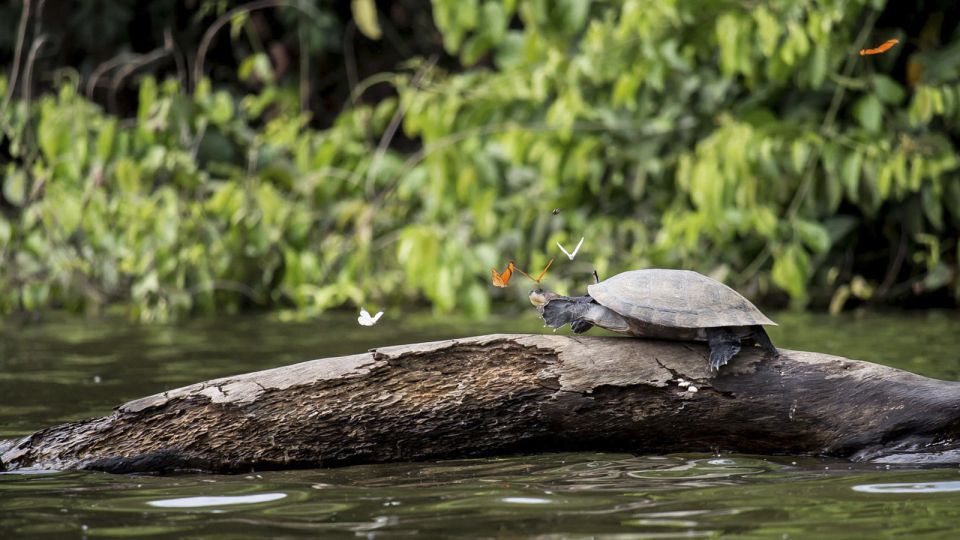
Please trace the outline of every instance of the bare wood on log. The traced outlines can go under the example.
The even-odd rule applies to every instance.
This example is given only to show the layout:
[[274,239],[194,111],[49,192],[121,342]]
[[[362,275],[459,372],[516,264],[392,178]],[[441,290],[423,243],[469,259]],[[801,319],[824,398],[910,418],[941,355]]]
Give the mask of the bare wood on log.
[[[596,450],[641,452],[730,451],[754,453],[830,455],[858,459],[960,461],[960,383],[934,380],[889,367],[822,354],[782,350],[780,359],[764,358],[759,349],[745,350],[718,374],[708,371],[705,345],[626,338],[505,334],[374,349],[367,353],[318,360],[200,383],[129,402],[107,416],[44,429],[19,440],[0,442],[0,469],[89,469],[116,472],[155,472],[193,470],[225,472],[570,450]],[[700,389],[694,393],[677,384],[681,377]]]

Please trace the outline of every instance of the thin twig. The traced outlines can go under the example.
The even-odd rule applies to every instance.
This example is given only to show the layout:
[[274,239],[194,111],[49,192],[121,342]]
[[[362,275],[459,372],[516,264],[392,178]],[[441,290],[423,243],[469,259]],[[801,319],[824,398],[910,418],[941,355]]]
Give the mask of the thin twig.
[[111,70],[128,62],[130,58],[136,57],[136,54],[124,52],[99,64],[92,72],[85,86],[85,94],[88,100],[93,101],[95,91],[101,77]]
[[[402,96],[398,92],[397,103],[397,108],[382,136],[372,159],[366,171],[365,188],[369,198],[372,194],[373,185],[372,187],[373,178],[395,135],[400,125],[406,110],[406,108],[403,104]],[[421,80],[434,66],[440,57],[433,55],[416,73],[411,81],[411,88],[417,89]]]
[[[396,84],[397,80],[397,74],[386,72],[384,73],[378,73],[366,78],[355,86],[350,93],[347,100],[350,106],[356,106],[363,93],[374,85],[383,83],[388,84]],[[342,108],[347,108],[346,103]]]
[[298,22],[299,58],[300,62],[299,77],[299,87],[300,109],[301,116],[310,111],[310,72],[309,68],[310,60],[304,25],[300,20]]
[[33,30],[33,35],[39,35],[41,31],[43,21],[42,16],[46,2],[46,0],[40,0],[35,11],[34,17]]
[[189,77],[182,53],[173,38],[172,30],[169,27],[164,30],[165,49],[169,50],[174,59],[178,80],[180,83],[180,87],[184,92],[188,87]]
[[876,291],[877,298],[883,298],[891,287],[899,274],[907,252],[908,244],[907,240],[908,236],[905,227],[901,224],[899,243],[898,249],[893,262],[889,268],[883,281]]
[[[129,53],[121,53],[103,62],[94,69],[87,81],[84,91],[88,100],[93,101],[93,95],[101,78],[114,68],[130,63],[137,64],[134,70],[157,59],[146,59],[145,55]],[[186,88],[187,80],[187,74],[175,42],[173,40],[173,35],[168,27],[163,33],[163,49],[157,49],[148,54],[154,54],[158,51],[165,51],[172,56],[177,69],[177,79],[182,84],[181,88]],[[111,91],[116,91],[116,87],[111,83]],[[131,73],[125,73],[121,79],[126,78]]]
[[343,45],[345,69],[347,77],[348,86],[350,90],[350,95],[353,96],[353,90],[358,83],[358,70],[354,47],[354,39],[356,32],[356,23],[351,19],[344,32]]
[[16,44],[10,81],[8,86],[3,105],[3,112],[8,107],[16,88],[18,79],[23,47],[25,43],[26,30],[31,10],[31,0],[24,0],[24,4],[18,28],[17,40]]
[[[23,86],[23,92],[25,108],[29,112],[32,99],[32,90],[33,70],[38,53],[47,40],[47,35],[41,35],[34,40],[31,46],[25,67]],[[26,130],[32,123],[26,122]]]
[[[27,119],[24,125],[24,140],[29,141],[34,139],[33,129],[33,125],[30,119],[30,112],[32,101],[32,93],[33,71],[38,54],[40,50],[47,41],[47,36],[41,33],[33,42],[27,57],[24,75],[22,92]],[[45,180],[42,176],[39,181],[32,186],[31,193],[28,198],[32,201],[44,187]],[[24,160],[26,164],[32,164],[40,151],[39,144],[34,144],[29,151],[29,156]],[[41,12],[44,2],[41,0],[37,13]],[[34,26],[39,29],[39,24]],[[23,167],[29,171],[29,167]],[[33,178],[32,174],[27,174]]]
[[111,111],[116,112],[117,110],[116,96],[118,91],[124,80],[138,69],[156,61],[162,59],[171,54],[170,50],[164,48],[157,49],[147,54],[138,56],[136,60],[132,61],[117,72],[112,79],[108,96],[108,105]]
[[293,8],[318,21],[322,21],[322,17],[316,9],[308,4],[290,0],[259,0],[232,9],[217,18],[204,34],[198,47],[194,67],[194,78],[193,83],[194,89],[203,76],[205,58],[215,36],[220,29],[236,16],[258,10],[279,7]]
[[202,121],[197,130],[197,132],[194,137],[193,141],[190,145],[190,151],[191,159],[196,160],[199,153],[200,146],[201,144],[207,128],[207,121]]

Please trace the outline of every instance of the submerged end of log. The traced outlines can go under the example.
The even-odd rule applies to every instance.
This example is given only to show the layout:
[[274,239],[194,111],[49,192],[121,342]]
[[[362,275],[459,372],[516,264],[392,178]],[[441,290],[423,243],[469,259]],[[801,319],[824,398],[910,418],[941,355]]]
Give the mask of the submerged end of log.
[[960,426],[960,383],[938,381],[888,367],[824,354],[782,350],[780,358],[766,358],[758,348],[747,348],[718,373],[708,370],[706,348],[700,344],[611,337],[502,334],[374,349],[362,354],[317,360],[195,384],[126,403],[105,417],[48,428],[16,441],[0,442],[0,468],[89,469],[116,472],[163,472],[183,470],[230,472],[574,450],[644,452],[717,452],[827,455],[862,460],[932,459],[958,461],[955,447]]

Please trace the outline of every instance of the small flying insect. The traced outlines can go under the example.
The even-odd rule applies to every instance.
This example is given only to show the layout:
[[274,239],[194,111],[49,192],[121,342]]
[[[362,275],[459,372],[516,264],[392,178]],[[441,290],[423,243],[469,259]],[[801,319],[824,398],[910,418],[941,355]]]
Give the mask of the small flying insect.
[[514,270],[519,270],[514,265],[513,261],[509,261],[508,265],[502,273],[498,273],[495,268],[491,268],[491,276],[493,285],[497,287],[507,287],[512,276]]
[[581,237],[581,239],[574,250],[572,252],[568,252],[559,242],[555,242],[560,249],[570,260],[574,260],[578,252],[584,241],[584,237]]
[[561,211],[561,209],[560,208],[556,208],[552,210],[552,214],[554,215],[558,215]]
[[879,54],[885,52],[891,48],[900,41],[894,38],[887,41],[880,45],[875,48],[869,49],[862,49],[858,52],[861,56],[868,55],[872,55]]
[[368,311],[361,307],[359,316],[357,320],[360,325],[367,326],[372,326],[376,324],[383,314],[383,310],[379,311],[375,316],[371,316]]

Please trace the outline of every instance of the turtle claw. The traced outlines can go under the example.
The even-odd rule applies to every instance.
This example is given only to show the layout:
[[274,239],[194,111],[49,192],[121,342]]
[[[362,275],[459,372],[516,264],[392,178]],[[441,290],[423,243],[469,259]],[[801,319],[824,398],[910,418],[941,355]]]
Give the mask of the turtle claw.
[[741,349],[740,339],[734,334],[728,330],[721,328],[708,333],[709,355],[709,363],[711,370],[719,371],[720,367],[726,365]]
[[720,367],[727,364],[730,358],[722,358],[721,355],[711,352],[709,362],[710,372],[719,372]]
[[739,351],[739,347],[735,348],[731,347],[721,351],[715,351],[711,350],[709,361],[711,371],[719,371],[722,366],[727,365],[734,355]]

